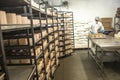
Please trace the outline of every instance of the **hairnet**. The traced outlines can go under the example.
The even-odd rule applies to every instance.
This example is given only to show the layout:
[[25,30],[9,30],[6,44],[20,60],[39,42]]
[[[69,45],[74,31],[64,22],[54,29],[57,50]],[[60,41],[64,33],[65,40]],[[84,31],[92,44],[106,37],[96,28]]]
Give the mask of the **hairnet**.
[[100,18],[99,17],[95,17],[95,20],[100,20]]

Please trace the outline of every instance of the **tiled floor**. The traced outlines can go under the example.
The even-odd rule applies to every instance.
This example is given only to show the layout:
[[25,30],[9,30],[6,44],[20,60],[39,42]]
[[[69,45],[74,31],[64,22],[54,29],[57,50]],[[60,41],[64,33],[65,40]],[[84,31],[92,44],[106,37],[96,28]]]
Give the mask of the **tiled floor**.
[[55,76],[54,80],[120,80],[120,65],[117,64],[119,63],[105,63],[105,67],[106,79],[103,79],[100,75],[97,69],[96,70],[96,66],[94,62],[91,58],[88,58],[87,50],[77,50],[73,55],[65,58],[60,61],[60,66],[57,70],[55,74]]

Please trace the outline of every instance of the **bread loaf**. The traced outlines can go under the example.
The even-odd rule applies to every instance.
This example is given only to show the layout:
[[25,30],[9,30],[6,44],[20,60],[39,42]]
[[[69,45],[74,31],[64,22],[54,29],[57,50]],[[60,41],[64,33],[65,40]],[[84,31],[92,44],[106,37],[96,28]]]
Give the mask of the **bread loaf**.
[[21,15],[17,15],[16,17],[17,21],[17,24],[22,24],[22,16]]
[[22,17],[22,24],[30,24],[30,21],[27,17],[23,16]]
[[16,14],[14,13],[8,13],[6,14],[7,16],[7,23],[10,24],[17,24]]
[[0,24],[7,24],[6,12],[4,11],[0,11]]

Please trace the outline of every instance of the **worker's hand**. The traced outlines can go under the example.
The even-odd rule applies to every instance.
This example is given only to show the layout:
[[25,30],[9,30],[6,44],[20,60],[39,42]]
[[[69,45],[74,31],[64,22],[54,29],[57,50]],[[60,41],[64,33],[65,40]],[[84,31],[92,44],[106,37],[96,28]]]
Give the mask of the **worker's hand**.
[[100,29],[100,32],[103,33],[105,31],[102,29]]
[[95,33],[91,31],[91,34],[93,34]]

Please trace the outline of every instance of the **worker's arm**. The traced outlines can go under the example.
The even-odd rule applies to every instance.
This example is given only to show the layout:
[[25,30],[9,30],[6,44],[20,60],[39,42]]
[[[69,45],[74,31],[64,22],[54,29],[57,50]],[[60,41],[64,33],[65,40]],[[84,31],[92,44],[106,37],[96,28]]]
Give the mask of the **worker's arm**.
[[92,21],[91,23],[88,23],[89,27],[89,32],[92,34],[94,34],[92,27],[92,23],[93,25]]
[[100,23],[100,32],[104,33],[102,32],[104,32],[104,28],[101,22]]

